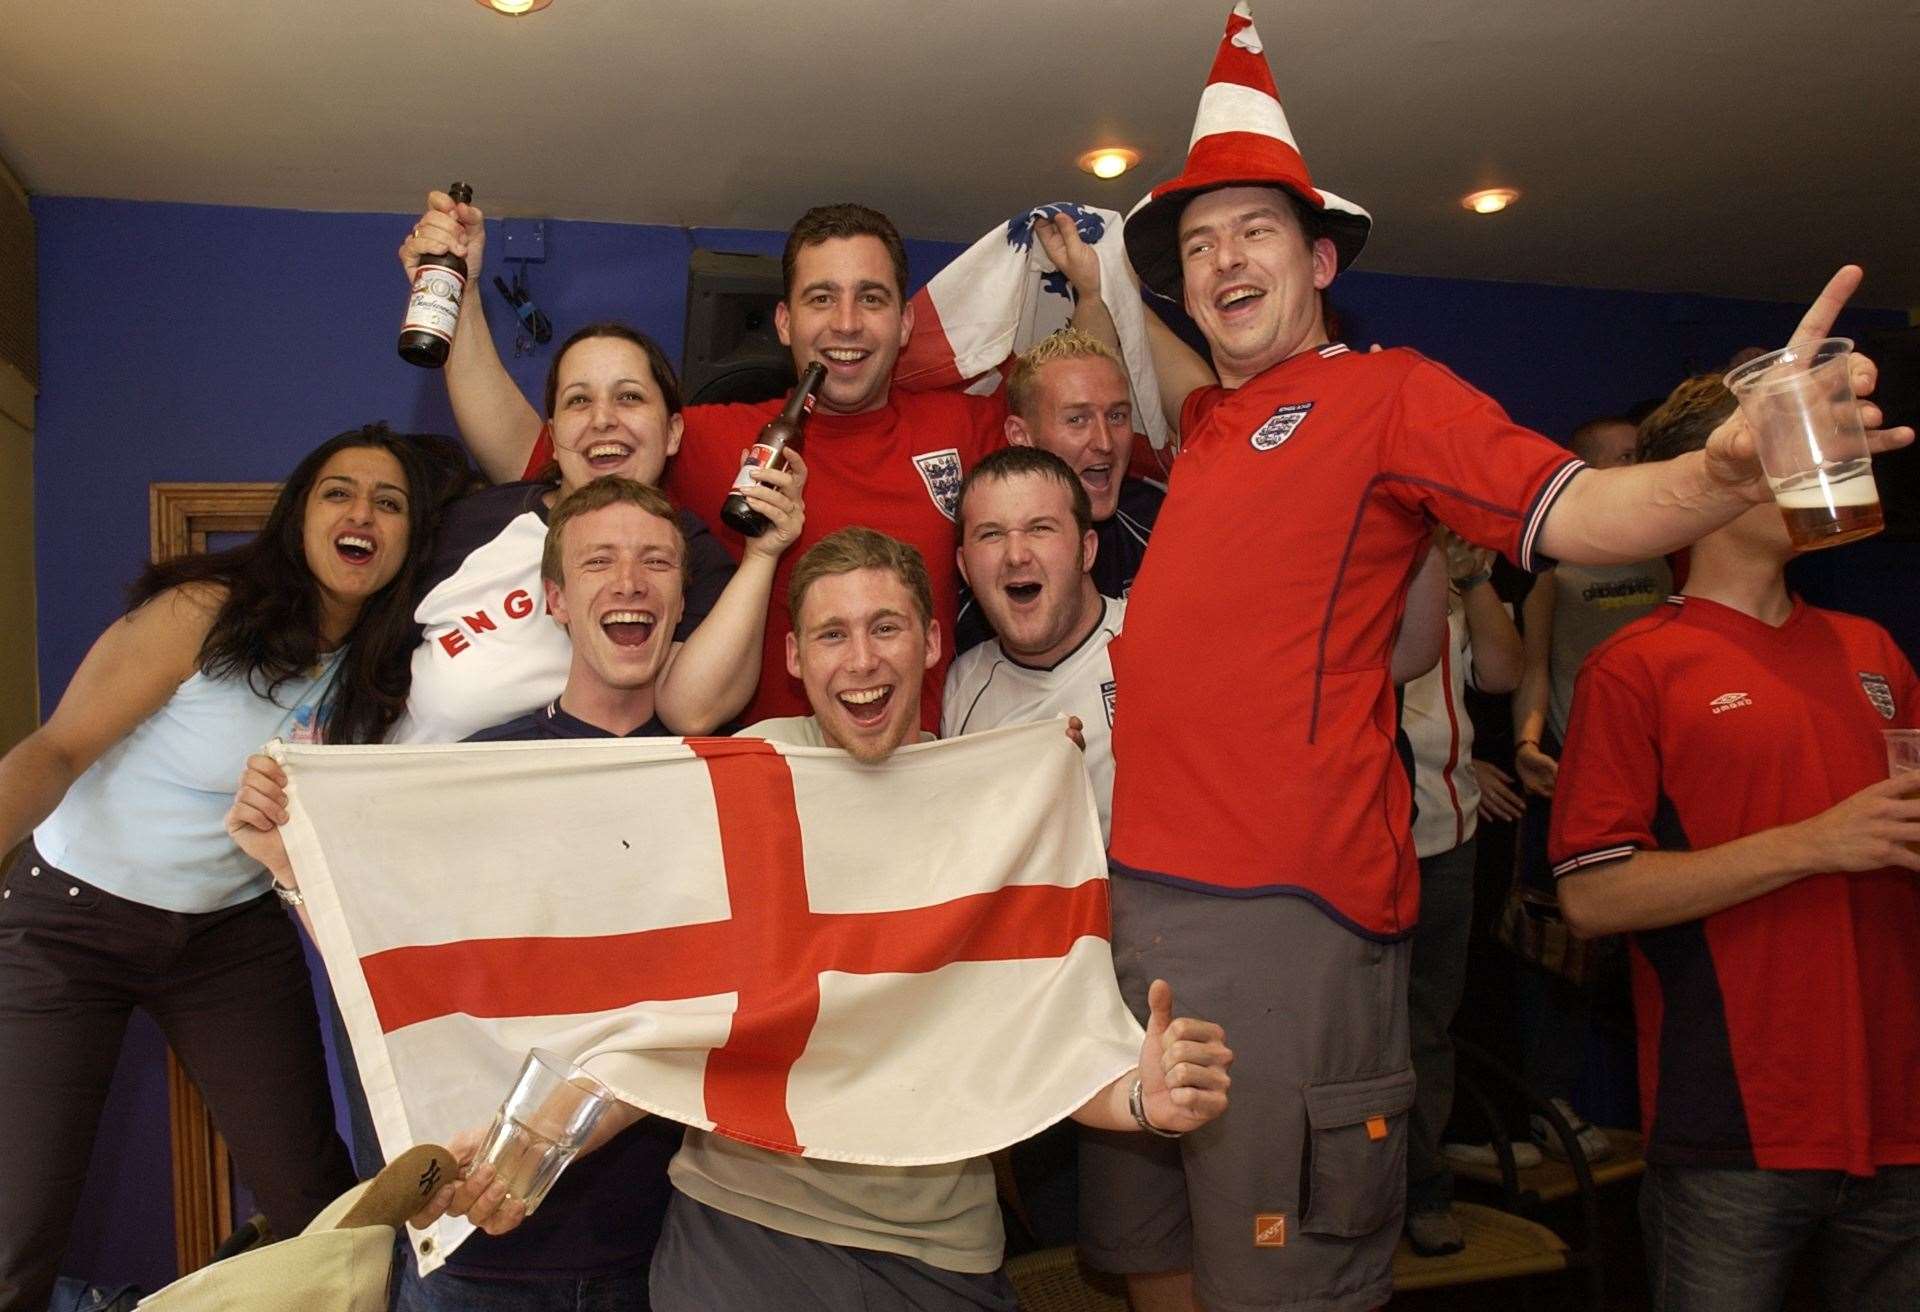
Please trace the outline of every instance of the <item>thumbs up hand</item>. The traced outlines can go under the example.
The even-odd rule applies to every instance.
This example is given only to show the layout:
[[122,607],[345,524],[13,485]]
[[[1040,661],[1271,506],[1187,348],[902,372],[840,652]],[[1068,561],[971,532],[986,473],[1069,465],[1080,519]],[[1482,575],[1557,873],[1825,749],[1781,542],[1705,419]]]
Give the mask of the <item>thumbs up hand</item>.
[[1231,1080],[1227,1070],[1234,1058],[1220,1025],[1190,1017],[1173,1017],[1173,989],[1165,980],[1154,980],[1149,991],[1149,1018],[1138,1067],[1147,1119],[1155,1128],[1171,1133],[1184,1133],[1198,1128],[1226,1111]]

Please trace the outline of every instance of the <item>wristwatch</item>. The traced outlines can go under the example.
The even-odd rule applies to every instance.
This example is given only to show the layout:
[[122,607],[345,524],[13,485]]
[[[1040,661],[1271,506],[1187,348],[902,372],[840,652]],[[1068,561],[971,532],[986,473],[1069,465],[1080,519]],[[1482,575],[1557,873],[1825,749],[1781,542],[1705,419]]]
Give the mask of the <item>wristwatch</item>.
[[272,886],[275,894],[286,907],[299,907],[305,905],[305,898],[297,887],[290,887],[275,881]]

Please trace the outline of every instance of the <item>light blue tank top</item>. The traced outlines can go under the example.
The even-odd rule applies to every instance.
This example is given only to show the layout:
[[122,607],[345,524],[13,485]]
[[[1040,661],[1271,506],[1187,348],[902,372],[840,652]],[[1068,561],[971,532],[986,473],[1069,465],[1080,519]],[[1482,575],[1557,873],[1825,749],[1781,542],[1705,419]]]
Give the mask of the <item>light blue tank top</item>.
[[340,657],[337,651],[327,656],[310,675],[287,680],[271,700],[255,692],[244,677],[212,679],[197,670],[160,709],[104,754],[74,782],[57,808],[34,832],[34,843],[48,863],[118,896],[169,911],[203,913],[244,903],[269,889],[265,870],[234,847],[223,824],[247,757],[276,737],[294,741],[316,741],[316,712]]

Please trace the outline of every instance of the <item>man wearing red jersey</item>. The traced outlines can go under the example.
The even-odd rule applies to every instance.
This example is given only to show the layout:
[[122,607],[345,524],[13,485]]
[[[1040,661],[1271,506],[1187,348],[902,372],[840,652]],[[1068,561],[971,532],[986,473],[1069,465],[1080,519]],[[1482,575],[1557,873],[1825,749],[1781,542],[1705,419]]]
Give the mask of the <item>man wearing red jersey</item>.
[[[815,542],[851,524],[870,527],[916,546],[927,560],[950,562],[955,553],[954,503],[963,474],[985,454],[1004,445],[1005,400],[950,392],[902,392],[891,387],[895,362],[913,330],[904,244],[887,216],[861,205],[839,204],[812,209],[791,228],[782,258],[786,299],[776,308],[776,328],[799,370],[817,360],[828,371],[804,439],[810,474],[808,527],[778,569],[771,596],[783,598],[793,565]],[[477,293],[464,298],[445,373],[458,424],[485,473],[496,479],[513,479],[550,452],[548,434],[496,355]],[[747,447],[780,407],[778,399],[762,403],[688,406],[680,449],[666,470],[665,487],[679,503],[698,513],[737,558],[742,539],[717,517]],[[449,251],[463,255],[477,284],[485,237],[482,211],[436,192],[399,253],[409,277],[421,255]],[[805,689],[785,668],[785,642],[791,626],[785,605],[769,601],[760,685],[742,720],[806,714]],[[942,567],[933,574],[935,618],[949,634],[956,619],[958,583],[953,571]],[[923,728],[937,728],[948,651],[926,675],[921,703]],[[1077,297],[1076,320],[1105,326],[1108,315],[1096,292]]]
[[[1920,726],[1920,680],[1888,635],[1870,620],[1809,607],[1789,593],[1782,570],[1794,554],[1779,511],[1759,505],[1694,545],[1685,593],[1598,646],[1580,671],[1556,790],[1551,845],[1565,917],[1579,934],[1630,933],[1648,1172],[1641,1188],[1641,1212],[1655,1308],[1765,1311],[1781,1307],[1797,1256],[1817,1255],[1826,1304],[1851,1309],[1920,1307],[1920,1105],[1911,1092],[1920,1057],[1920,773],[1889,778],[1882,729]],[[1733,400],[1716,377],[1691,380],[1643,424],[1639,460],[1666,461],[1698,448]]]
[[[1283,116],[1258,36],[1242,4],[1228,21],[1182,175],[1156,189],[1126,223],[1128,255],[1148,288],[1183,302],[1206,338],[1219,384],[1161,387],[1180,407],[1184,447],[1112,656],[1117,686],[1112,834],[1114,952],[1123,992],[1138,1010],[1148,972],[1175,973],[1229,1024],[1243,1053],[1236,1112],[1170,1153],[1108,1145],[1083,1152],[1083,1244],[1095,1266],[1128,1274],[1136,1308],[1268,1309],[1369,1309],[1387,1300],[1403,1202],[1406,1113],[1414,1092],[1407,1037],[1407,960],[1419,894],[1406,775],[1394,762],[1389,647],[1434,520],[1531,568],[1551,557],[1590,562],[1644,559],[1695,539],[1769,496],[1743,425],[1723,425],[1703,450],[1657,466],[1588,472],[1561,447],[1510,422],[1494,402],[1411,350],[1356,354],[1327,338],[1320,293],[1360,250],[1371,222],[1363,210],[1315,188]],[[1831,284],[1801,329],[1822,334],[1859,275],[1850,269]],[[1871,387],[1871,366],[1855,357],[1857,380]]]

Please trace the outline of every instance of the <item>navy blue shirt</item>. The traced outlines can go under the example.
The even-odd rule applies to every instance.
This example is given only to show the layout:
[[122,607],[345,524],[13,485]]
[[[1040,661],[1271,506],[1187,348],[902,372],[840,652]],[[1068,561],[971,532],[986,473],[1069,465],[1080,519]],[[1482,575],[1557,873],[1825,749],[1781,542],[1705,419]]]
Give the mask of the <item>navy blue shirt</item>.
[[[646,1267],[651,1260],[671,1193],[666,1171],[668,1162],[680,1146],[684,1126],[661,1117],[647,1116],[595,1151],[570,1163],[536,1212],[506,1236],[472,1235],[447,1262],[447,1269],[463,1277],[509,1280],[593,1277]],[[547,739],[609,738],[617,736],[568,714],[558,703],[470,736],[468,742],[525,741]],[[674,736],[657,718],[633,730],[627,737]]]

